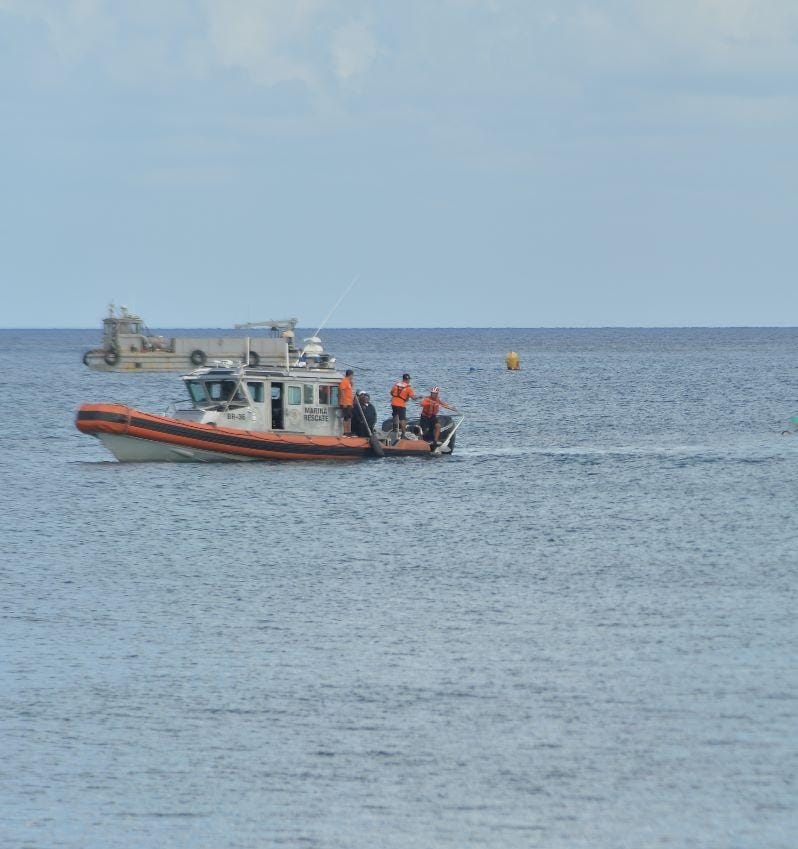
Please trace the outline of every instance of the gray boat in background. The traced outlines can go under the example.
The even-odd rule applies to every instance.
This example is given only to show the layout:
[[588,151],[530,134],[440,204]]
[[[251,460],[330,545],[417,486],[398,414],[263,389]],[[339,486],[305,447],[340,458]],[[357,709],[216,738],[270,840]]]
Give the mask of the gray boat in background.
[[[115,372],[138,371],[161,372],[176,371],[185,372],[218,360],[231,360],[246,363],[251,367],[285,365],[287,342],[289,358],[303,353],[294,346],[294,335],[297,319],[272,320],[236,325],[234,329],[267,328],[270,335],[256,336],[175,336],[169,338],[151,333],[141,317],[130,312],[122,305],[117,313],[112,303],[108,315],[103,321],[103,335],[101,347],[86,351],[83,357],[84,364],[94,370]],[[310,353],[316,340],[310,337],[303,348],[304,353]]]

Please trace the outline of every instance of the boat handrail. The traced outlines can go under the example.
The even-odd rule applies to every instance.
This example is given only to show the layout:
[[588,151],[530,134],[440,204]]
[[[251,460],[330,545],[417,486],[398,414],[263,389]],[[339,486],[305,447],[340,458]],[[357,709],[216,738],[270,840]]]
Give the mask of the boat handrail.
[[[173,400],[168,403],[165,412],[165,416],[175,412],[191,409],[196,409],[196,406],[191,398],[181,398],[179,399]],[[184,404],[190,405],[187,407],[177,406],[179,405],[186,405]]]
[[246,375],[242,364],[238,371],[235,386],[225,401],[218,405],[217,409],[222,412],[229,410],[236,399],[236,395],[241,391],[242,393],[241,397],[247,400],[236,402],[235,410],[244,407],[251,408],[251,404],[248,399],[246,391],[243,388],[243,381]]
[[262,327],[267,327],[273,331],[282,330],[288,330],[293,331],[298,323],[298,318],[292,317],[287,319],[273,320],[268,320],[235,324],[234,329],[242,329]]
[[[457,430],[464,420],[465,416],[462,412],[458,413],[459,417],[451,431],[447,435],[445,439],[435,448],[433,453],[442,453],[442,449],[448,445]],[[450,417],[454,420],[455,416]]]

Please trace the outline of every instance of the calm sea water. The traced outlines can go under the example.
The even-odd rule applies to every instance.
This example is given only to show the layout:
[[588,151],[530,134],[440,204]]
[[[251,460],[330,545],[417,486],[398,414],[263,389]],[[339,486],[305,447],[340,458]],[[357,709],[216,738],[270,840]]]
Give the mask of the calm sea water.
[[[352,463],[209,465],[119,464],[72,424],[80,402],[116,400],[159,412],[183,394],[176,375],[102,375],[86,370],[80,359],[99,331],[0,331],[2,401],[0,752],[0,846],[33,848],[232,847],[638,849],[642,847],[792,849],[798,829],[798,698],[796,602],[798,438],[780,434],[798,404],[798,329],[566,330],[327,331],[323,339],[387,416],[389,386],[406,369],[420,388],[440,383],[442,396],[468,413],[452,458]],[[522,372],[504,370],[503,357],[513,347],[522,357]]]

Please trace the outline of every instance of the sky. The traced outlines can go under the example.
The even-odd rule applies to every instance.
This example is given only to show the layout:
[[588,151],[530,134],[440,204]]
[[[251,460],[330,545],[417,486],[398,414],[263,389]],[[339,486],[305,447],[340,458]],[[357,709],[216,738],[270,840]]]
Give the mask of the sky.
[[297,316],[301,326],[369,327],[795,326],[798,322],[798,2],[789,0],[201,0],[0,0],[0,327],[98,327],[110,302],[128,305],[155,328],[214,327]]

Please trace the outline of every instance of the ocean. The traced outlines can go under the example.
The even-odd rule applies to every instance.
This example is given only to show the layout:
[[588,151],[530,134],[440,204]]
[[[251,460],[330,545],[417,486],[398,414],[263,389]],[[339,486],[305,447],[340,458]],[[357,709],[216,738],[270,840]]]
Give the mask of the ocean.
[[[79,849],[305,847],[309,849],[660,849],[792,849],[798,827],[797,437],[781,433],[798,407],[798,329],[724,329],[591,329],[327,330],[321,337],[386,418],[390,385],[406,370],[418,391],[439,384],[442,398],[466,413],[452,457],[343,463],[121,464],[73,425],[79,403],[115,400],[158,412],[185,395],[177,375],[95,374],[81,363],[82,352],[99,343],[99,330],[0,330],[2,401],[0,752],[0,848]],[[503,367],[511,348],[521,355],[520,372]]]

